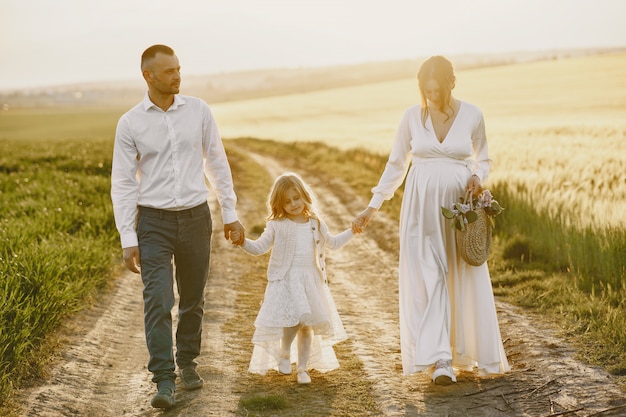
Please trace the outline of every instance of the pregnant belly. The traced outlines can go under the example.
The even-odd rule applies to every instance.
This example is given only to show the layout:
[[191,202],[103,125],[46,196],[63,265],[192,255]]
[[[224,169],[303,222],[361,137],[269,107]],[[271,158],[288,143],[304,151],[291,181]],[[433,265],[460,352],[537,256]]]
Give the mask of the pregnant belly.
[[415,164],[413,173],[416,177],[416,182],[420,192],[430,195],[437,195],[443,192],[447,194],[451,192],[456,194],[460,193],[464,190],[470,175],[468,168],[463,164],[456,162],[433,162]]

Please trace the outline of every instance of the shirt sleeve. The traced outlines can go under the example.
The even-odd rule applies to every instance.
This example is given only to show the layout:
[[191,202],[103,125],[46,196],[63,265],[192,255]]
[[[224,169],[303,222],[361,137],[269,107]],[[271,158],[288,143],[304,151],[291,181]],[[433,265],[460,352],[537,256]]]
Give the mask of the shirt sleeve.
[[409,124],[409,111],[406,111],[398,127],[392,149],[384,170],[377,186],[372,189],[373,196],[368,206],[379,209],[384,200],[390,200],[403,181],[410,163],[410,146],[411,134]]
[[472,138],[473,158],[475,163],[472,174],[478,175],[482,183],[487,181],[492,162],[489,158],[488,153],[488,146],[486,136],[486,132],[483,114],[479,111],[478,120],[472,132]]
[[111,184],[111,196],[116,226],[121,238],[121,244],[123,248],[138,246],[138,242],[135,224],[137,214],[138,184],[136,176],[138,164],[137,159],[138,152],[133,139],[132,131],[126,117],[122,116],[119,121],[116,130],[112,163]]
[[205,174],[216,193],[222,212],[222,216],[224,224],[229,224],[238,220],[236,209],[237,198],[234,189],[232,178],[232,174],[225,150],[214,118],[207,105],[203,125],[203,147],[205,163]]

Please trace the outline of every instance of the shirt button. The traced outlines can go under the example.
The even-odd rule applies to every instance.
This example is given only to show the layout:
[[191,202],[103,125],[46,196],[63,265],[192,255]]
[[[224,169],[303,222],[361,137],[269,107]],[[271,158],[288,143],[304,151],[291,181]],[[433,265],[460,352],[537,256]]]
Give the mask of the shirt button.
[[319,244],[320,242],[320,240],[317,240],[316,243]]
[[315,227],[312,227],[312,230],[316,230]]

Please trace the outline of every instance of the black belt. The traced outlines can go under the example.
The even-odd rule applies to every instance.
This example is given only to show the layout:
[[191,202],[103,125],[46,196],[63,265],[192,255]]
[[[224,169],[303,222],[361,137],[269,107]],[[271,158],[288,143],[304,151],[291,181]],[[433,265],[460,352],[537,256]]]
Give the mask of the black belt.
[[207,208],[208,208],[208,204],[206,202],[202,204],[192,208],[180,210],[171,210],[152,208],[153,207],[138,206],[139,213],[143,215],[156,216],[160,218],[170,218],[193,217],[196,215],[205,213]]

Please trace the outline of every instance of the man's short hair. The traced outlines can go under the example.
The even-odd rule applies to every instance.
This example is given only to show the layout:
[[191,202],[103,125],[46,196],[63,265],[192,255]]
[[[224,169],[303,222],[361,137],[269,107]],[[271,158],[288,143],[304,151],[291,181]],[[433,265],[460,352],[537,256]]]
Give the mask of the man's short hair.
[[141,57],[141,68],[143,72],[147,63],[154,58],[158,53],[162,53],[171,56],[175,54],[173,49],[165,45],[157,44],[151,46],[144,51]]

